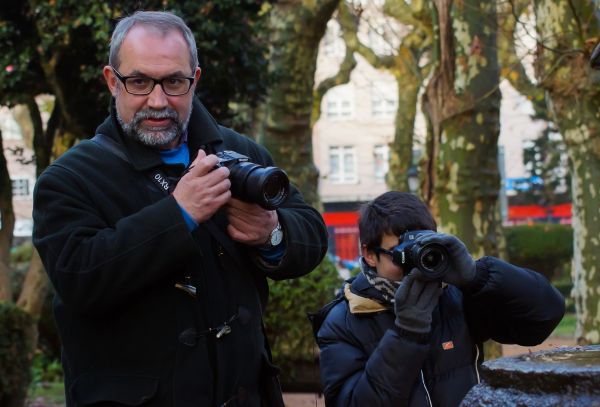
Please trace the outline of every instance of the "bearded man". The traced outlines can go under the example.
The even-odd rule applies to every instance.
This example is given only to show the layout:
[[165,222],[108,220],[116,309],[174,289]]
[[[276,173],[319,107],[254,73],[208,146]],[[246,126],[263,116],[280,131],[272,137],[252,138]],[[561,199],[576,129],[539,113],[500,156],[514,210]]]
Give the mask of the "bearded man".
[[267,277],[278,280],[299,277],[317,266],[327,250],[326,229],[319,212],[305,203],[297,189],[290,185],[288,198],[273,209],[232,196],[230,171],[215,154],[230,149],[265,167],[273,166],[272,158],[265,148],[216,122],[193,94],[201,75],[194,36],[182,19],[168,12],[138,12],[119,21],[112,36],[108,65],[102,71],[112,96],[110,114],[91,139],[78,144],[47,168],[37,181],[34,197],[34,241],[55,290],[54,311],[61,338],[67,406],[283,406],[281,393],[261,321],[268,294]]

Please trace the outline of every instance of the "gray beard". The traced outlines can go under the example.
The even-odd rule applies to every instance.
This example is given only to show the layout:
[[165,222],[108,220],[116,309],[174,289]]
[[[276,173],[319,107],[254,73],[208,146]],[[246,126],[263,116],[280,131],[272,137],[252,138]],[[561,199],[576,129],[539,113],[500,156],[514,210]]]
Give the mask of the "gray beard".
[[[162,110],[144,109],[136,112],[130,123],[125,123],[117,110],[117,119],[123,130],[126,136],[146,146],[154,148],[164,148],[182,136],[185,132],[187,128],[191,114],[191,108],[187,117],[183,123],[179,119],[178,113],[169,106]],[[141,122],[149,118],[156,119],[171,119],[171,124],[166,128],[141,127]]]

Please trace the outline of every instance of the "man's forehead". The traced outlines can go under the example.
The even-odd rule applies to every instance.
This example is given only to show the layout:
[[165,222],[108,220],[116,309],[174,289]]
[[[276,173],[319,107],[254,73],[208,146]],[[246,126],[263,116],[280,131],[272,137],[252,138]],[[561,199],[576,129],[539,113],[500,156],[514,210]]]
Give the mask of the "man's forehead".
[[136,70],[142,72],[151,68],[166,68],[173,73],[184,70],[189,74],[190,56],[188,45],[182,33],[175,29],[167,31],[161,30],[154,27],[142,25],[136,25],[130,29],[123,41],[118,54],[119,66],[126,65],[129,70]]

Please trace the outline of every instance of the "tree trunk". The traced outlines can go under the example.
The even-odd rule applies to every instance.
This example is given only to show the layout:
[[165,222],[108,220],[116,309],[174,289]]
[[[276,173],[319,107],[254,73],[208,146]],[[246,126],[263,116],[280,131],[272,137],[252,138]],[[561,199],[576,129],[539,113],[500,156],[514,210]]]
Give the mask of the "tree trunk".
[[390,145],[389,171],[386,177],[386,183],[391,190],[410,191],[408,180],[408,174],[413,161],[414,127],[417,110],[418,97],[423,81],[423,77],[418,65],[419,61],[415,54],[415,50],[401,44],[397,59],[398,63],[394,72],[398,87],[398,107],[396,111],[394,137]]
[[572,273],[577,317],[576,338],[580,344],[600,343],[600,238],[600,219],[598,207],[600,176],[600,87],[598,73],[590,70],[588,61],[591,49],[598,40],[600,34],[596,20],[594,3],[579,1],[535,0],[535,7],[537,32],[541,42],[538,46],[538,58],[536,62],[536,74],[547,95],[551,113],[564,138],[571,164],[573,204],[574,256]]
[[10,251],[12,243],[13,231],[15,220],[12,202],[12,186],[10,177],[7,166],[2,140],[2,134],[0,131],[0,302],[12,302],[12,292],[10,258]]
[[257,139],[272,153],[276,162],[287,171],[293,183],[298,186],[306,201],[315,206],[319,205],[318,192],[318,171],[313,162],[311,116],[313,101],[314,76],[319,43],[325,31],[328,22],[340,0],[286,0],[275,3],[271,12],[271,42],[270,69],[274,81],[270,86],[265,105],[265,116],[263,128]]
[[435,178],[432,186],[436,198],[434,202],[441,226],[445,232],[458,235],[476,258],[485,254],[498,255],[501,244],[499,236],[501,223],[497,204],[500,187],[497,147],[499,132],[499,111],[501,95],[498,88],[499,76],[496,41],[496,6],[494,2],[471,0],[452,4],[447,0],[436,0],[436,4],[439,17],[440,64],[426,91],[426,104],[428,116],[432,123],[433,134],[439,147],[439,157],[429,157],[435,161]]
[[31,315],[35,320],[39,319],[45,300],[48,290],[49,281],[37,250],[33,249],[32,255],[20,295],[17,301],[17,306]]

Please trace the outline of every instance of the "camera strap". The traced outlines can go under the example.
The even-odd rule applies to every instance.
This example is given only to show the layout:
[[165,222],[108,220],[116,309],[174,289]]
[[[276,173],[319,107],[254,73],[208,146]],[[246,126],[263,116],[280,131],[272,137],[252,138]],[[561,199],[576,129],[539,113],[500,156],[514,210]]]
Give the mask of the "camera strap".
[[[111,138],[98,132],[94,137],[90,139],[93,142],[109,151],[130,165],[131,163],[120,145]],[[159,167],[146,173],[147,177],[157,186],[159,190],[168,195],[172,192],[176,183],[171,180]]]

